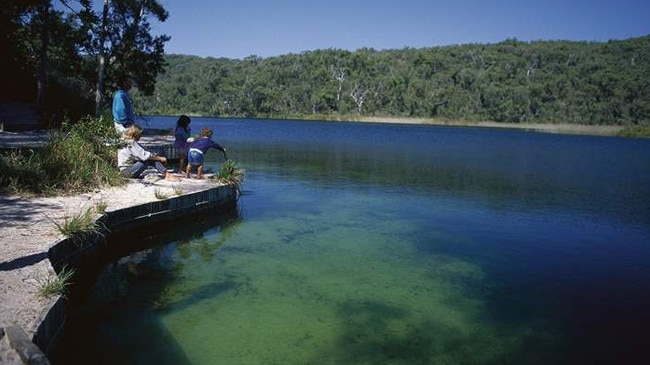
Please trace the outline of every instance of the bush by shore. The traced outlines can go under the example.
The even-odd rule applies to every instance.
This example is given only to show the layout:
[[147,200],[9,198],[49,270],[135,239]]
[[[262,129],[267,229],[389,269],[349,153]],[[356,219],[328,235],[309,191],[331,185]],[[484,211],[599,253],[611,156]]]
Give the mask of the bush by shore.
[[0,154],[0,168],[3,172],[0,176],[0,190],[18,194],[61,195],[84,192],[98,187],[120,185],[125,181],[115,166],[116,149],[119,144],[119,138],[112,125],[102,119],[84,118],[74,123],[67,122],[60,129],[51,131],[42,149],[18,149]]

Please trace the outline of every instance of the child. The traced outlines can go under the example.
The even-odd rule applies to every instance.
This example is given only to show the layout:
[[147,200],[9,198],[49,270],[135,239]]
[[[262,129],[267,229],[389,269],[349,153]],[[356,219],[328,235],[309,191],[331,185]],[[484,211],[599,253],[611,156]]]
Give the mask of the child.
[[189,178],[193,166],[197,166],[197,179],[202,179],[203,169],[204,155],[210,148],[214,148],[223,152],[225,157],[226,148],[216,143],[211,139],[213,132],[210,128],[203,128],[201,132],[201,137],[192,142],[188,151],[188,163],[186,169],[186,177]]
[[179,152],[179,167],[178,169],[179,173],[183,173],[185,164],[185,160],[187,155],[187,149],[188,145],[187,140],[190,137],[191,129],[188,125],[192,122],[189,117],[185,115],[181,115],[177,121],[175,131],[175,146]]
[[167,161],[165,157],[159,156],[144,149],[138,142],[143,133],[143,129],[137,125],[132,125],[125,131],[124,136],[126,145],[118,151],[118,167],[122,174],[129,178],[143,178],[142,174],[147,167],[154,166],[158,172],[163,175],[166,180],[171,180],[176,181],[179,179],[173,177],[167,170],[164,165]]

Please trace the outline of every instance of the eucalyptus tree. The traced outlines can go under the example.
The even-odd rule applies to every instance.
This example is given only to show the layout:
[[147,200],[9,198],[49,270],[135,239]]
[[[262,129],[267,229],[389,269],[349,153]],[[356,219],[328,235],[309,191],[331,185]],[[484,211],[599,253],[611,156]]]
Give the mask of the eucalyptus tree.
[[95,33],[98,70],[96,94],[96,110],[99,111],[107,94],[104,90],[105,78],[115,79],[121,76],[130,76],[135,82],[139,91],[150,96],[154,91],[156,76],[164,71],[164,44],[171,38],[166,35],[152,36],[150,18],[164,23],[168,17],[168,13],[158,0],[104,0],[97,32]]

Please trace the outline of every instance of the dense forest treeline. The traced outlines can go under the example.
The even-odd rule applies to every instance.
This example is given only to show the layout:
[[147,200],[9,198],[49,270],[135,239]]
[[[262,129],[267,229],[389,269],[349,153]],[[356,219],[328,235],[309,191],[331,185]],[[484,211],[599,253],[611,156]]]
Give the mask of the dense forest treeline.
[[595,124],[647,124],[650,120],[650,35],[626,40],[603,42],[546,41],[524,42],[512,39],[495,44],[473,44],[415,49],[386,50],[360,49],[356,51],[333,49],[311,51],[266,58],[251,56],[242,60],[175,55],[165,55],[166,72],[158,75],[153,97],[135,93],[135,103],[141,114],[222,116],[247,117],[372,116],[443,118],[472,121],[485,120],[520,123],[529,122]]

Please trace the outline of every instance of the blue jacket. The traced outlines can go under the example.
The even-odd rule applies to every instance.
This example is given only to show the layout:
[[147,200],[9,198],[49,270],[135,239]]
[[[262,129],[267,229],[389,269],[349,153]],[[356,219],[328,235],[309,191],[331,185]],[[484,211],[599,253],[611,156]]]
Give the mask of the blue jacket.
[[113,98],[112,111],[113,117],[115,122],[122,124],[131,123],[135,123],[136,118],[134,113],[132,100],[127,92],[119,88],[115,93]]
[[213,148],[218,149],[216,150],[224,151],[224,148],[209,138],[205,137],[201,137],[192,142],[189,148],[193,149],[197,149],[201,151],[202,153],[206,153],[208,149]]

